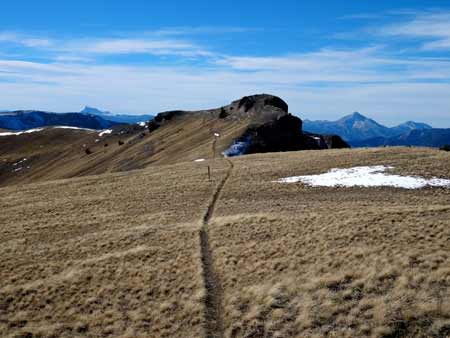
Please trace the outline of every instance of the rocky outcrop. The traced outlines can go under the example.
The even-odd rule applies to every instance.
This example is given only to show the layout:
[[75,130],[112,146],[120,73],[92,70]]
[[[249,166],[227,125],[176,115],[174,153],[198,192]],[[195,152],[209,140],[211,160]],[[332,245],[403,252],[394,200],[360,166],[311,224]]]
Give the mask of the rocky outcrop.
[[323,135],[320,137],[322,137],[328,148],[329,149],[337,149],[350,148],[350,147],[340,136],[336,135]]
[[152,132],[174,118],[185,116],[203,116],[208,115],[224,123],[229,122],[230,124],[245,123],[248,127],[241,137],[237,138],[224,153],[227,156],[233,156],[256,153],[289,151],[337,148],[345,148],[349,146],[337,135],[329,135],[324,136],[302,132],[302,120],[288,113],[288,104],[280,98],[272,95],[262,94],[243,97],[239,100],[234,101],[229,105],[216,109],[190,112],[177,110],[160,113],[148,124],[148,129]]
[[239,100],[232,103],[231,107],[236,109],[239,113],[253,113],[259,117],[264,114],[271,115],[279,113],[288,113],[288,104],[278,97],[266,94],[262,94],[260,95],[246,96]]
[[305,133],[302,132],[302,120],[299,118],[290,114],[286,114],[273,121],[257,126],[250,126],[243,136],[238,142],[241,146],[241,154],[246,154],[272,152],[294,151],[305,150],[319,150],[326,149],[349,148],[348,144],[336,135],[321,135]]
[[221,111],[222,117],[225,113],[231,119],[241,118],[239,119],[248,118],[257,123],[264,123],[276,120],[278,118],[287,114],[288,112],[288,107],[287,103],[278,97],[267,94],[260,94],[258,95],[246,96],[239,100],[234,101],[229,105],[222,108]]
[[187,112],[180,110],[176,110],[172,111],[162,112],[158,114],[151,120],[147,123],[147,127],[150,132],[151,132],[157,129],[166,122],[172,120],[174,117],[181,116],[187,113]]
[[254,122],[241,137],[236,140],[224,153],[227,156],[235,156],[245,154],[272,152],[307,150],[315,150],[339,148],[349,148],[348,144],[336,135],[322,135],[302,132],[302,120],[299,118],[288,113],[288,106],[284,101],[277,97],[265,94],[252,96],[245,97],[240,100],[234,101],[230,106],[224,107],[225,112],[228,112],[228,117],[232,117],[238,115],[242,117],[251,117]]
[[245,135],[246,138],[250,141],[247,149],[247,153],[256,153],[300,150],[304,148],[304,142],[301,131],[302,129],[302,123],[301,119],[290,114],[286,114],[273,121],[257,126],[253,126],[248,129]]

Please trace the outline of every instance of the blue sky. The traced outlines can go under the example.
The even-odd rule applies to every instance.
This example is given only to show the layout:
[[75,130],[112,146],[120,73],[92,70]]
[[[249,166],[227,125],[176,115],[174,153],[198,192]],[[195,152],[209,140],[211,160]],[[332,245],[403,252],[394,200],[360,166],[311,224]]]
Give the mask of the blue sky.
[[245,95],[265,92],[280,96],[289,103],[291,112],[303,118],[316,119],[335,119],[356,110],[391,126],[409,119],[423,121],[438,127],[450,127],[450,2],[446,1],[264,1],[136,1],[50,1],[6,1],[0,7],[0,109],[39,109],[55,111],[78,111],[86,104],[115,112],[152,113],[170,109],[199,109],[220,106]]

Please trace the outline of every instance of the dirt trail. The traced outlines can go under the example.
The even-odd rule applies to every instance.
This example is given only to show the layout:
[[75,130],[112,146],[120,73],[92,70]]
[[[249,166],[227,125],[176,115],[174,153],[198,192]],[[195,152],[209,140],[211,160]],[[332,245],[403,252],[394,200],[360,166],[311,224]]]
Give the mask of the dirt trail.
[[212,199],[203,217],[202,224],[200,231],[201,256],[202,264],[202,274],[206,290],[205,303],[205,322],[206,338],[221,338],[224,336],[224,332],[222,310],[222,289],[218,278],[214,271],[212,254],[209,242],[208,229],[209,220],[213,217],[215,206],[220,196],[222,190],[227,181],[230,176],[234,166],[231,160],[227,159],[229,163],[229,168],[225,176],[220,182],[215,191]]

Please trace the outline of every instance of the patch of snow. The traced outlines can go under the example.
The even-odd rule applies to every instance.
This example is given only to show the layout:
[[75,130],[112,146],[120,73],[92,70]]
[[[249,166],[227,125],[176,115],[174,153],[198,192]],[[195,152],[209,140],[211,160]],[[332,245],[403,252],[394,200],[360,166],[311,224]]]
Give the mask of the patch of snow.
[[249,135],[248,137],[243,138],[235,141],[231,146],[222,153],[225,157],[230,157],[239,156],[245,154],[250,144],[251,139]]
[[217,133],[214,133],[214,134],[215,137],[219,137],[221,135]]
[[142,127],[145,127],[146,126],[146,122],[138,122],[137,124]]
[[94,132],[95,130],[93,129],[77,127],[69,126],[54,126],[50,128],[55,129],[66,129],[81,130],[90,131]]
[[277,181],[280,183],[292,183],[301,182],[309,186],[332,187],[378,187],[382,186],[409,189],[419,189],[427,186],[438,187],[445,187],[450,188],[450,180],[437,178],[427,179],[421,177],[405,176],[384,173],[387,169],[393,169],[393,167],[385,166],[380,166],[368,166],[343,169],[335,168],[324,174],[303,176],[298,176],[283,178]]
[[194,162],[202,162],[206,160],[202,158],[194,160]]
[[111,129],[107,129],[102,131],[97,135],[101,137],[102,137],[102,136],[107,134],[111,134],[113,130]]
[[0,133],[0,136],[5,136],[18,135],[30,133],[42,131],[45,128],[34,128],[36,129],[31,129],[23,131],[15,132],[4,132]]
[[17,172],[22,170],[24,168],[20,167],[15,169],[14,168],[13,172]]
[[52,126],[50,127],[42,128],[38,128],[21,131],[15,132],[4,132],[0,133],[0,136],[6,136],[19,135],[24,134],[37,132],[42,131],[48,129],[66,129],[81,130],[94,132],[96,130],[85,128],[76,127],[68,126]]

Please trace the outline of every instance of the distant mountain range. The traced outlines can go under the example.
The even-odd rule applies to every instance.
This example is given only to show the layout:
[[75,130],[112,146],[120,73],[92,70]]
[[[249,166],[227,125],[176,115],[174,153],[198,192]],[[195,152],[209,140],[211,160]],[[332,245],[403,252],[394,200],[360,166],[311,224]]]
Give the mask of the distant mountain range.
[[30,110],[8,111],[0,112],[0,128],[18,131],[47,126],[67,126],[94,129],[106,129],[119,124],[131,124],[150,120],[154,117],[151,115],[116,115],[109,112],[104,112],[92,107],[85,107],[81,112],[67,113],[58,113]]
[[369,147],[392,146],[413,146],[436,147],[441,147],[445,145],[450,145],[450,129],[443,129],[433,128],[431,129],[418,129],[396,136],[388,138],[378,137],[367,139],[368,140],[353,141],[351,146],[358,147]]
[[303,120],[303,126],[304,130],[314,133],[339,135],[353,147],[401,146],[417,146],[440,147],[445,144],[450,144],[450,129],[436,129],[424,123],[409,121],[394,127],[387,127],[357,112],[346,116],[336,121],[319,121]]
[[[446,144],[450,144],[450,129],[438,129],[424,123],[409,121],[394,127],[387,127],[357,112],[346,116],[336,121],[320,121],[303,120],[303,130],[311,133],[325,135],[338,135],[353,147],[403,146],[417,146],[440,147]],[[67,126],[94,129],[106,129],[119,124],[132,124],[151,120],[155,117],[151,115],[138,115],[116,114],[86,106],[82,111],[73,113],[58,113],[30,110],[8,111],[0,112],[0,129],[14,130],[18,131],[48,126]]]
[[352,142],[377,137],[384,137],[386,138],[393,137],[404,134],[417,129],[432,129],[432,127],[426,124],[410,121],[397,126],[390,128],[378,123],[372,119],[368,118],[357,112],[335,121],[315,121],[305,120],[303,126],[305,130],[312,132],[318,133],[337,134],[347,141]]
[[79,113],[57,113],[38,111],[16,111],[12,112],[0,113],[0,128],[18,131],[47,126],[67,126],[94,129],[105,129],[110,127],[119,123],[103,119],[102,117],[94,115],[87,115]]
[[87,106],[79,112],[83,114],[95,115],[107,120],[122,123],[131,124],[141,122],[145,122],[153,119],[154,115],[139,115],[119,114],[115,114],[108,111],[102,111],[96,108]]

